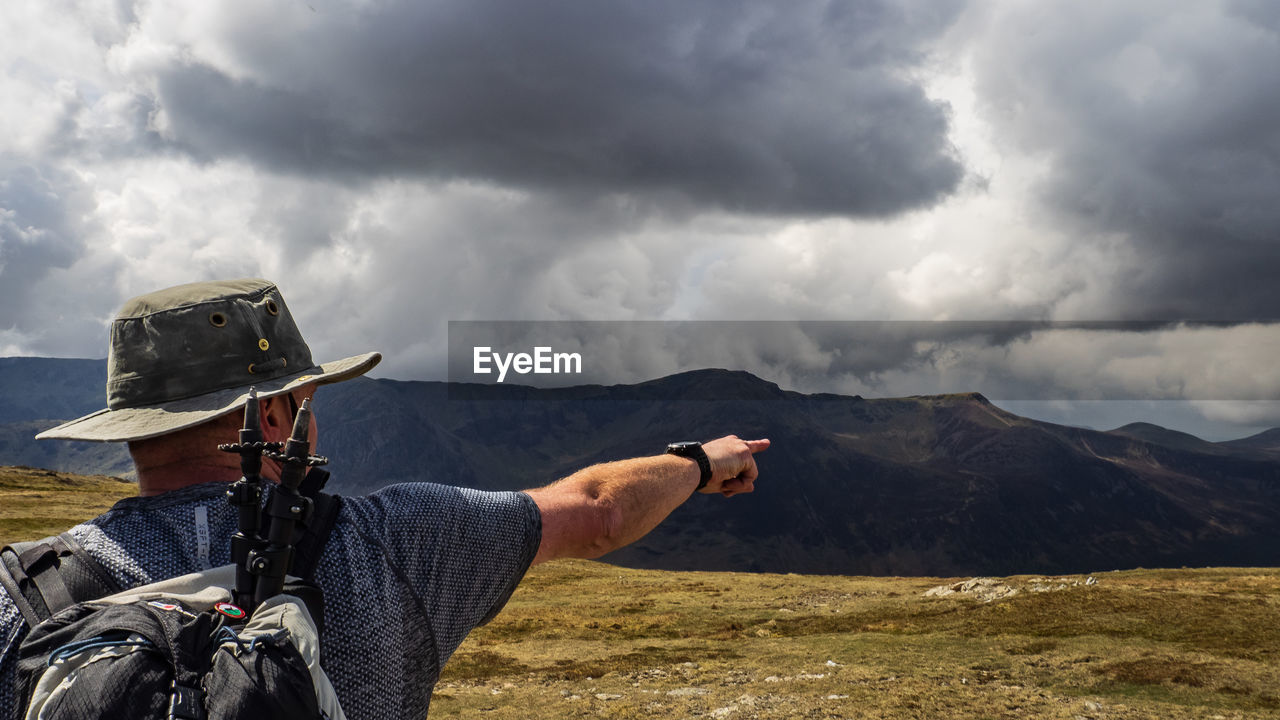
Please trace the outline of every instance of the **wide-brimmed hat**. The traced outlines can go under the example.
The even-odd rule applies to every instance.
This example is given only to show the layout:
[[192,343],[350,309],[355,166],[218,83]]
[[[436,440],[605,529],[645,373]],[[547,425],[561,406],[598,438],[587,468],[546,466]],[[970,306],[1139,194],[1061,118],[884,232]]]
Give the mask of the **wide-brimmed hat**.
[[128,300],[112,323],[107,373],[107,408],[40,433],[35,437],[109,442],[141,440],[188,428],[243,407],[252,386],[260,399],[281,394],[310,383],[323,384],[339,382],[362,375],[378,363],[382,355],[374,352],[316,365],[308,348],[275,285],[260,278],[183,284]]

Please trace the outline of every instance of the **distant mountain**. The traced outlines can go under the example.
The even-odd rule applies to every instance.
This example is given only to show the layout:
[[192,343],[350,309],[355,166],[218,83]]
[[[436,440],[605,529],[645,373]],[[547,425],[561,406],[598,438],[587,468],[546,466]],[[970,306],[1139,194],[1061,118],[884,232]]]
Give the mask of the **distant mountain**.
[[117,443],[42,441],[33,440],[36,434],[61,423],[61,420],[15,422],[0,424],[0,465],[21,465],[71,473],[108,475],[131,480],[135,479],[132,462],[125,445]]
[[38,442],[33,439],[36,434],[70,419],[101,409],[105,403],[106,361],[99,360],[21,357],[0,358],[0,464],[32,466],[65,472],[112,475],[132,479],[133,467],[127,451],[122,444]]
[[1280,452],[1280,428],[1273,428],[1248,437],[1219,443],[1217,444],[1232,449],[1250,449]]
[[1280,544],[1280,461],[1252,449],[1234,450],[1153,426],[1109,433],[1039,422],[1007,413],[976,394],[879,399],[792,393],[742,372],[698,371],[638,385],[541,390],[502,386],[462,386],[365,380],[326,388],[317,397],[322,449],[333,456],[336,475],[349,490],[365,490],[387,481],[420,478],[494,489],[515,489],[544,484],[593,462],[657,452],[673,439],[710,439],[729,432],[772,438],[775,446],[758,457],[763,479],[754,495],[729,500],[696,496],[646,539],[607,558],[620,564],[675,569],[783,570],[814,573],[959,574],[1080,571],[1112,567],[1274,564]]
[[[775,445],[758,457],[762,475],[756,494],[729,499],[696,495],[645,540],[605,558],[618,564],[671,569],[759,570],[849,574],[945,575],[1059,573],[1142,566],[1274,565],[1280,551],[1280,459],[1264,449],[1213,443],[1145,423],[1102,432],[1035,421],[1008,413],[976,394],[877,399],[791,392],[746,373],[706,369],[634,385],[554,389],[361,379],[320,389],[315,406],[320,428],[318,451],[331,456],[335,489],[361,493],[393,482],[423,480],[491,489],[519,489],[545,484],[592,463],[659,452],[672,440],[706,440],[731,432],[747,437],[770,437]],[[4,444],[0,442],[0,463],[9,463]]]
[[0,357],[0,424],[49,418],[75,418],[101,408],[105,404],[106,360],[23,357]]
[[[1177,449],[1216,455],[1229,455],[1233,453],[1233,448],[1222,444],[1209,442],[1189,433],[1168,429],[1154,424],[1143,422],[1136,422],[1108,431],[1109,433],[1135,439],[1149,443]],[[1237,449],[1248,449],[1241,447]]]

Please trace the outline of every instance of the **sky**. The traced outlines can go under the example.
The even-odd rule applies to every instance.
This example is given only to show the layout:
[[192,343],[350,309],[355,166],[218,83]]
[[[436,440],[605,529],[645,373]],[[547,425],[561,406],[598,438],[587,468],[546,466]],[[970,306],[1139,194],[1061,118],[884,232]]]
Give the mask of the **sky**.
[[[979,390],[1027,414],[1101,428],[1143,418],[1221,440],[1280,424],[1280,282],[1280,4],[1263,0],[1099,3],[954,0],[572,2],[565,0],[230,0],[218,3],[10,0],[0,10],[0,355],[103,357],[110,318],[126,298],[171,284],[254,275],[276,280],[319,360],[377,349],[386,357],[374,375],[402,379],[443,379],[451,321],[765,321],[718,328],[717,342],[680,332],[646,347],[621,343],[590,348],[618,383],[705,363],[748,370],[790,389],[888,395]],[[872,321],[915,330],[910,338],[831,337],[832,329]],[[1003,333],[956,332],[958,321],[1042,323]]]

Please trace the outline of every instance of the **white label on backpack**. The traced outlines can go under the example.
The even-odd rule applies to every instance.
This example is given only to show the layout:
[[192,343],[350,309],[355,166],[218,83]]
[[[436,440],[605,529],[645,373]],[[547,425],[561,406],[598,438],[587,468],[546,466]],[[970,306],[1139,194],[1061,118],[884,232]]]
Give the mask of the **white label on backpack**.
[[194,509],[198,557],[201,569],[211,569],[209,556],[210,538],[210,532],[208,520],[208,511],[206,506],[201,505]]

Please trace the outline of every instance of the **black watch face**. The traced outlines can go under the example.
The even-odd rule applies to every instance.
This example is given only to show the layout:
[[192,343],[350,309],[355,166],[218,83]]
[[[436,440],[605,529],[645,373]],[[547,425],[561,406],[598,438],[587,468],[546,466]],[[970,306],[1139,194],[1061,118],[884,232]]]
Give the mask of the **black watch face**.
[[702,446],[700,442],[690,442],[681,442],[673,443],[668,446],[668,451],[674,453],[682,453]]

